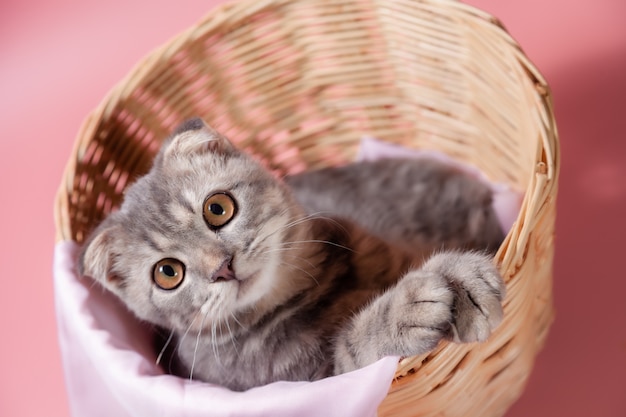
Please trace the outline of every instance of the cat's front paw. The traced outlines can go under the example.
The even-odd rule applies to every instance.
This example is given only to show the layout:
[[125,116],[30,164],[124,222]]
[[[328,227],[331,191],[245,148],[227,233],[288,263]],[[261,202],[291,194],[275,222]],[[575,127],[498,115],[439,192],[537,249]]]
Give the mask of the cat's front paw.
[[486,340],[494,329],[499,325],[503,317],[502,302],[505,292],[505,285],[499,273],[490,256],[474,252],[445,252],[432,256],[423,266],[423,270],[438,275],[444,279],[452,292],[452,319],[449,333],[446,337],[456,342],[473,342]]
[[472,252],[444,252],[431,257],[421,268],[409,271],[395,286],[374,300],[354,317],[347,328],[338,335],[335,354],[335,372],[340,373],[362,367],[388,355],[411,356],[422,354],[434,349],[443,338],[458,342],[484,341],[501,321],[503,316],[502,303],[505,289],[504,284],[490,256]]

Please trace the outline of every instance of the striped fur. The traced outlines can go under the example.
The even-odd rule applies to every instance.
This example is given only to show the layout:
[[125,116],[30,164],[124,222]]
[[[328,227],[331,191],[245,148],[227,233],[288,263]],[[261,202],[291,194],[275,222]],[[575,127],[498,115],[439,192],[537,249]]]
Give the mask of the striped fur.
[[[224,138],[196,119],[180,127],[162,148],[151,171],[128,189],[122,207],[100,224],[83,247],[78,268],[121,298],[138,317],[155,325],[173,339],[165,347],[173,358],[162,363],[176,374],[241,390],[279,380],[313,380],[359,368],[387,355],[415,355],[432,349],[443,337],[460,342],[484,340],[501,319],[502,282],[488,255],[458,249],[495,248],[502,237],[490,207],[490,195],[486,188],[459,173],[440,166],[420,167],[409,161],[385,165],[365,164],[308,174],[280,181]],[[215,191],[228,192],[237,201],[237,214],[223,227],[212,231],[203,219],[203,201]],[[171,257],[185,264],[185,279],[173,290],[161,290],[152,279],[156,262]],[[235,279],[213,279],[226,262]],[[438,217],[437,209],[452,217],[450,221]]]

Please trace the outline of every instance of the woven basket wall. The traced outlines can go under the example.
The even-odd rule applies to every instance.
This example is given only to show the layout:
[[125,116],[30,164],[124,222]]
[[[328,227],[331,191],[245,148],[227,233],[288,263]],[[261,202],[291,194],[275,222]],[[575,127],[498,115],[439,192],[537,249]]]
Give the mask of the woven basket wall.
[[361,137],[367,135],[415,148],[438,149],[477,166],[493,180],[506,183],[525,193],[521,213],[497,255],[507,286],[504,322],[487,343],[468,345],[444,344],[427,356],[406,359],[400,364],[396,379],[379,411],[382,416],[500,416],[521,393],[552,319],[552,281],[553,235],[559,159],[558,143],[549,90],[545,81],[498,22],[483,12],[451,0],[302,0],[247,0],[217,8],[202,21],[145,58],[87,118],[79,134],[56,200],[57,239],[81,242],[106,214],[119,204],[126,185],[149,168],[160,143],[180,120],[197,115],[275,169],[287,173],[353,161]]

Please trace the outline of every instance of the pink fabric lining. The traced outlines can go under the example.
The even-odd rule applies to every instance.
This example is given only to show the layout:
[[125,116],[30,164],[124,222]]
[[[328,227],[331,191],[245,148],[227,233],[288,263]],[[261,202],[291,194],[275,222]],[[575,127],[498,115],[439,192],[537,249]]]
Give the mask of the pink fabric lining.
[[370,366],[347,374],[314,382],[279,382],[240,393],[204,383],[184,379],[165,374],[155,363],[147,328],[136,320],[116,298],[88,280],[77,277],[74,264],[78,246],[75,242],[60,242],[55,246],[54,267],[54,279],[59,339],[71,409],[74,416],[105,417],[184,416],[189,417],[212,416],[304,416],[374,416],[378,406],[387,393],[395,371],[398,358],[385,358]]

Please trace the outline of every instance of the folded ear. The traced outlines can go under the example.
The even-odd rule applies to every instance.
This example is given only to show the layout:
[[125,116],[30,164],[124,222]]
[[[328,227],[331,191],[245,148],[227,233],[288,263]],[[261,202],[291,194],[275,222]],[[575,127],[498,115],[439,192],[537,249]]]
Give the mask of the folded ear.
[[110,217],[97,228],[84,245],[79,256],[78,267],[78,272],[83,276],[88,276],[96,280],[106,288],[114,292],[118,292],[123,285],[123,278],[117,273],[114,270],[117,254],[119,249],[116,245],[121,233],[123,233],[122,226],[111,217]]
[[191,154],[198,154],[209,153],[226,154],[231,152],[235,149],[231,142],[208,125],[200,118],[194,118],[181,123],[173,132],[169,139],[165,142],[158,158],[161,159],[167,159],[177,155],[184,156]]

